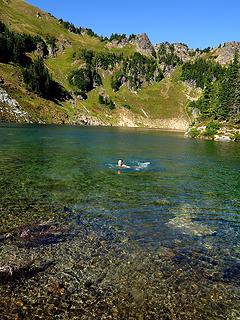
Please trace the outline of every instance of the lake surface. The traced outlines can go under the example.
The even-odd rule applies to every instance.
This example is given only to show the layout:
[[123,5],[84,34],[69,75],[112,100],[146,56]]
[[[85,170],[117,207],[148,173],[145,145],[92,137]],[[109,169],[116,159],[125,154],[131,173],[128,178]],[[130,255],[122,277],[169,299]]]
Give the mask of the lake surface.
[[[240,144],[186,139],[182,133],[153,130],[59,126],[40,126],[0,125],[0,231],[2,238],[0,244],[1,268],[13,267],[14,279],[4,271],[0,293],[2,297],[0,307],[7,320],[15,317],[37,319],[75,319],[80,313],[82,319],[240,319],[240,173]],[[118,170],[116,163],[121,157],[131,169]],[[24,268],[30,258],[32,270]],[[22,273],[18,275],[18,267]]]

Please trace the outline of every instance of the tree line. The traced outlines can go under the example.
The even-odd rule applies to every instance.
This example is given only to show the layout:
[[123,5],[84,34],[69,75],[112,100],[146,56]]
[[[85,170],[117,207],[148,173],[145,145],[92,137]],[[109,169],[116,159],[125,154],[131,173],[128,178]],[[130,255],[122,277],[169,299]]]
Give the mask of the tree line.
[[240,66],[239,55],[237,51],[235,51],[234,58],[230,65],[223,67],[219,64],[210,60],[198,59],[193,63],[188,63],[183,66],[183,71],[182,76],[183,80],[191,80],[195,81],[196,85],[203,89],[203,94],[199,100],[190,102],[189,106],[192,108],[197,108],[200,112],[200,121],[211,118],[212,119],[223,121],[230,121],[234,123],[240,123]]
[[72,23],[68,21],[64,21],[63,19],[58,19],[59,23],[66,29],[70,32],[81,35],[82,33],[86,33],[88,36],[100,38],[100,40],[103,40],[104,38],[96,34],[91,28],[77,27]]

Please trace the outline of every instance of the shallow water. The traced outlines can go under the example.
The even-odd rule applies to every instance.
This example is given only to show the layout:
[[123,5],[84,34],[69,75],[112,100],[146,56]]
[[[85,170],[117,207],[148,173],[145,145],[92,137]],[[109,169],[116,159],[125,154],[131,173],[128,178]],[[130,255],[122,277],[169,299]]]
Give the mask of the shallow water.
[[[63,277],[70,268],[75,275],[79,274],[79,259],[76,255],[88,251],[84,259],[87,269],[82,277],[93,278],[98,274],[107,273],[98,288],[104,291],[106,287],[113,293],[109,297],[111,308],[102,305],[97,308],[96,300],[99,295],[87,292],[81,319],[102,318],[129,319],[239,319],[240,251],[240,174],[240,144],[186,139],[181,133],[152,130],[58,126],[35,126],[1,125],[0,130],[0,200],[1,220],[0,231],[3,236],[20,228],[20,234],[0,244],[1,266],[16,265],[31,255],[54,259],[55,265],[39,275],[18,281],[3,284],[4,300],[18,306],[7,317],[4,305],[0,306],[7,319],[19,314],[26,318],[30,309],[33,316],[46,318],[54,316],[51,312],[41,315],[41,303],[52,306],[55,302],[42,299],[39,303],[33,289],[36,285],[35,281],[42,284],[40,296],[46,297],[51,279],[59,284],[59,274]],[[56,229],[45,241],[32,244],[37,231],[31,229],[31,243],[23,236],[26,226],[49,222],[69,227],[63,237]],[[54,315],[60,319],[73,319],[76,315],[69,306],[69,297],[75,297],[77,306],[82,298],[80,293],[83,284],[79,279],[79,284],[74,283],[78,294],[72,292],[62,298],[67,306],[55,307]],[[106,256],[99,258],[94,273],[92,269],[95,246],[99,242]],[[120,157],[132,169],[118,170],[116,163]],[[67,285],[73,284],[68,277],[62,285],[67,293]],[[89,300],[95,301],[95,311],[90,307]],[[87,225],[89,234],[84,234],[83,223]],[[111,261],[111,267],[106,261],[106,257]],[[113,301],[117,293],[119,300]],[[159,308],[159,299],[163,302]],[[21,305],[24,296],[26,301]]]

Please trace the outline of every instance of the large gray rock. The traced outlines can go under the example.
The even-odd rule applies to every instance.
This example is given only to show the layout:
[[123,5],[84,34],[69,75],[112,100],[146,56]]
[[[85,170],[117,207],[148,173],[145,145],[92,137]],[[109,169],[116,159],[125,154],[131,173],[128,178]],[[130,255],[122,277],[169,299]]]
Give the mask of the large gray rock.
[[45,53],[45,49],[44,44],[43,42],[40,42],[37,44],[37,48],[35,52],[40,58],[44,58],[46,54]]
[[57,48],[55,44],[48,44],[48,49],[50,57],[56,57],[57,55]]
[[231,137],[228,135],[223,136],[215,135],[214,140],[217,141],[225,141],[223,142],[227,141],[226,142],[232,141]]
[[70,47],[71,46],[71,42],[69,40],[62,38],[64,39],[60,39],[59,42],[59,47],[61,52],[64,52],[66,48]]

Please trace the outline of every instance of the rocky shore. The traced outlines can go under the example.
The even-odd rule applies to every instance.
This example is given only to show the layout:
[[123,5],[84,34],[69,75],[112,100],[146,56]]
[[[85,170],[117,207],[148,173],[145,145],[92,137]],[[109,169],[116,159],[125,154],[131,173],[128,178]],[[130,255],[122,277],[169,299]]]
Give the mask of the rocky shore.
[[192,126],[186,131],[185,135],[186,137],[195,138],[218,141],[227,142],[233,141],[238,142],[240,141],[240,129],[235,127],[227,127],[226,125],[222,124],[219,129],[209,129],[207,125],[199,126]]

